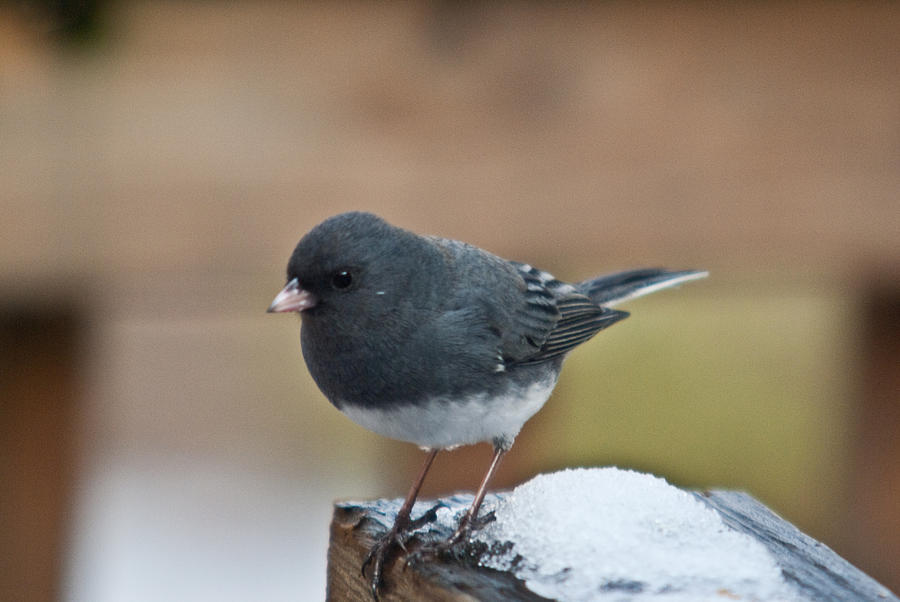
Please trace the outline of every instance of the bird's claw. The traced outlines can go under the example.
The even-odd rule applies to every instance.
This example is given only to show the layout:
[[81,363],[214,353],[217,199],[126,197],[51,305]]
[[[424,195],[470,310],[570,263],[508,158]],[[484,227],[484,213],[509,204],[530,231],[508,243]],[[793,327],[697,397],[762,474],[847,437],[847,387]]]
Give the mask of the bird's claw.
[[400,548],[404,554],[408,554],[406,543],[409,539],[411,533],[420,528],[435,521],[437,517],[436,514],[439,509],[446,506],[443,502],[439,502],[414,521],[405,521],[401,524],[396,524],[383,536],[375,543],[368,553],[362,564],[361,569],[362,576],[366,578],[366,570],[371,563],[372,567],[371,577],[369,581],[370,590],[374,599],[379,600],[379,591],[382,585],[384,571],[391,558],[391,551],[395,546]]
[[471,530],[479,530],[496,520],[495,512],[492,510],[481,516],[474,518],[471,522]]
[[408,555],[405,563],[407,567],[420,562],[428,558],[459,558],[462,554],[462,547],[467,538],[462,537],[458,539],[452,538],[445,540],[425,544],[420,547],[414,552]]
[[391,549],[396,545],[405,551],[405,542],[407,534],[406,530],[391,529],[388,533],[378,540],[368,553],[362,564],[361,569],[362,576],[366,578],[366,569],[371,564],[372,566],[371,577],[369,581],[369,587],[374,600],[379,600],[379,590],[382,583],[384,565],[390,560]]
[[427,556],[436,557],[448,557],[459,558],[464,555],[464,548],[472,532],[480,529],[497,519],[492,511],[483,516],[470,520],[464,517],[456,531],[446,540],[424,544],[412,554],[407,555],[406,566],[418,562]]
[[433,522],[437,519],[437,511],[442,508],[446,508],[448,506],[443,502],[438,500],[438,502],[418,518],[410,522],[408,528],[409,532],[417,530],[422,527]]

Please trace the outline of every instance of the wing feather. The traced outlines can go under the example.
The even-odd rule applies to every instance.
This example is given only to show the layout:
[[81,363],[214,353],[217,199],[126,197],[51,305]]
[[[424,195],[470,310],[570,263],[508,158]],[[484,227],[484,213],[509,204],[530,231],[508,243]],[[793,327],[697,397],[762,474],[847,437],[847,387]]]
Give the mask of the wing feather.
[[507,357],[515,363],[532,364],[547,361],[563,355],[592,337],[601,330],[626,317],[628,313],[609,309],[599,306],[571,285],[559,281],[549,274],[525,264],[514,263],[525,283],[525,302],[516,314],[516,324],[527,328],[528,334],[524,335],[533,345],[533,352],[524,357]]

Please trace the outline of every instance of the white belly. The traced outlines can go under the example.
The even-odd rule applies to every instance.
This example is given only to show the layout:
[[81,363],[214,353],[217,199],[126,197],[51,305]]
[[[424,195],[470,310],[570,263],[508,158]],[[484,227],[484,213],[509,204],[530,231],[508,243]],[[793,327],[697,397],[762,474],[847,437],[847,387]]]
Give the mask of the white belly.
[[344,404],[341,409],[351,420],[372,431],[387,437],[413,443],[421,447],[442,449],[505,438],[511,443],[526,421],[540,409],[549,397],[556,383],[555,376],[531,386],[517,395],[510,393],[489,400],[486,395],[480,395],[461,400],[445,399],[435,401],[425,406],[402,405],[386,409],[370,408]]

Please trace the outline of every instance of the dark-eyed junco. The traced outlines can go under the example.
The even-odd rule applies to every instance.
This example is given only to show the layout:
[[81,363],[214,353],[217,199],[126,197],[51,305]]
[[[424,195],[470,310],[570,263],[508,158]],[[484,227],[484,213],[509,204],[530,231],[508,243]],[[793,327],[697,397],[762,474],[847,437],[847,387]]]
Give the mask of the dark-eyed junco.
[[470,507],[447,546],[463,540],[473,526],[491,476],[525,422],[543,406],[554,387],[564,359],[571,349],[629,314],[610,308],[623,301],[706,276],[705,271],[650,269],[625,271],[569,285],[527,264],[508,261],[466,243],[408,232],[366,212],[340,213],[318,225],[299,241],[287,266],[287,284],[270,305],[268,312],[299,312],[302,318],[301,344],[307,367],[324,395],[353,421],[384,436],[414,443],[428,451],[426,461],[388,533],[372,550],[362,568],[372,563],[371,590],[377,598],[383,568],[395,546],[401,546],[416,525],[409,513],[430,465],[439,450],[486,441],[493,443],[494,457]]

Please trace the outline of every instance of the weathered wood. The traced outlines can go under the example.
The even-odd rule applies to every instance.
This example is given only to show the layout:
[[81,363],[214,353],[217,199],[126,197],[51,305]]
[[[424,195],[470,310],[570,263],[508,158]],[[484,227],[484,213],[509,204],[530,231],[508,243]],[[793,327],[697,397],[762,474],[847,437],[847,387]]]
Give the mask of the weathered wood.
[[785,579],[799,589],[802,595],[812,600],[843,600],[852,601],[875,600],[897,600],[898,598],[877,582],[842,558],[827,546],[805,534],[746,493],[731,491],[710,491],[696,496],[718,511],[725,524],[734,529],[749,535],[766,546],[775,558]]
[[[385,602],[405,600],[433,600],[439,602],[457,602],[483,600],[539,602],[547,600],[527,590],[522,582],[510,574],[477,566],[475,558],[459,561],[429,557],[425,560],[407,565],[405,555],[401,555],[386,568],[384,588],[379,598]],[[328,553],[327,601],[372,601],[368,580],[362,576],[360,569],[367,554],[378,537],[387,531],[387,527],[393,519],[393,512],[382,503],[377,501],[370,504],[336,504],[330,531],[330,543]],[[445,539],[451,535],[451,530],[431,525],[418,533],[407,545],[408,551],[413,554],[425,542]]]
[[[697,498],[718,512],[727,526],[751,536],[768,549],[781,569],[785,580],[795,588],[799,599],[846,601],[900,601],[896,596],[823,544],[804,534],[746,493],[727,491],[711,491],[695,494]],[[403,554],[387,568],[381,599],[385,601],[410,600],[431,600],[453,602],[480,600],[542,601],[547,599],[532,592],[512,574],[478,566],[478,559],[485,549],[469,545],[461,558],[427,557],[407,564]],[[327,599],[335,601],[368,601],[372,599],[368,585],[360,570],[363,560],[376,539],[387,530],[396,511],[396,502],[383,500],[369,503],[336,503],[331,529],[331,540],[328,554]],[[412,554],[424,543],[445,539],[452,530],[439,524],[432,524],[417,532],[407,546]],[[469,497],[455,496],[444,501],[451,507],[464,507]],[[429,506],[417,505],[418,513]]]

